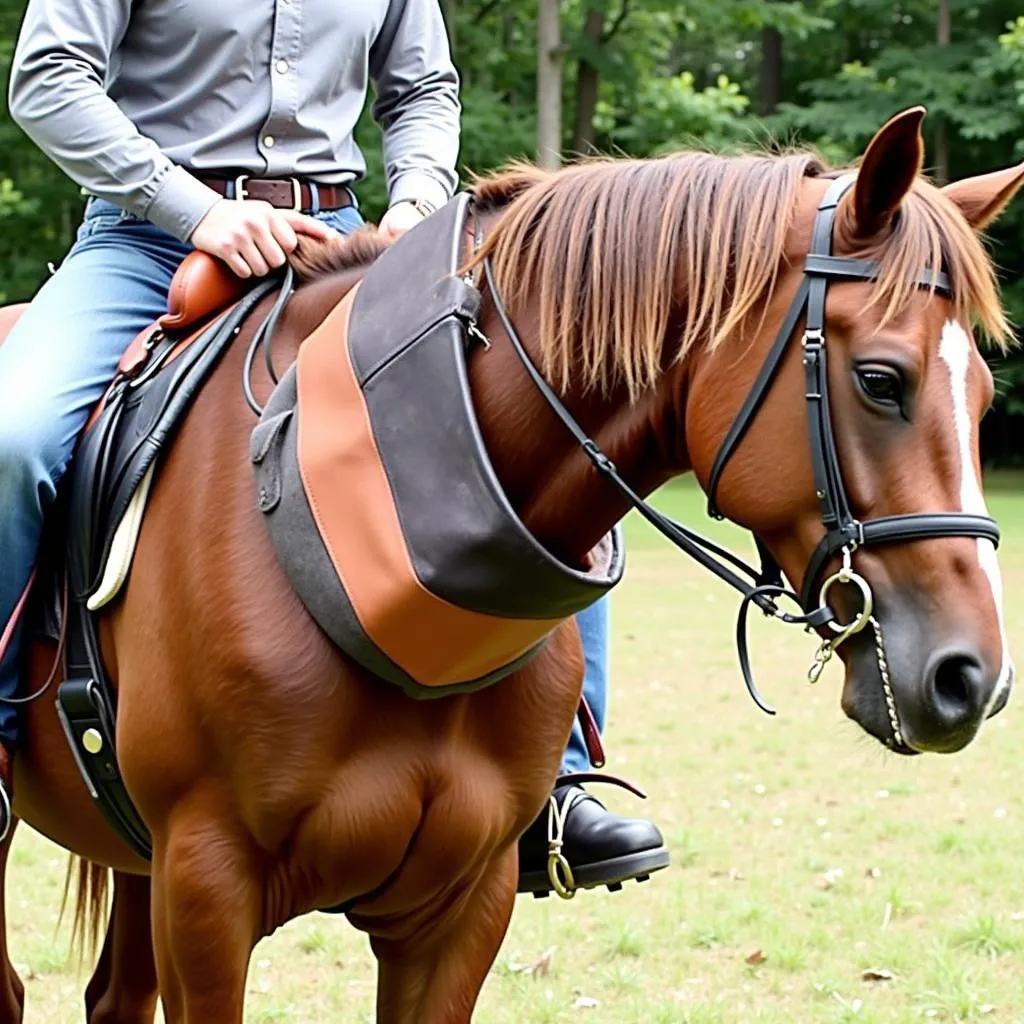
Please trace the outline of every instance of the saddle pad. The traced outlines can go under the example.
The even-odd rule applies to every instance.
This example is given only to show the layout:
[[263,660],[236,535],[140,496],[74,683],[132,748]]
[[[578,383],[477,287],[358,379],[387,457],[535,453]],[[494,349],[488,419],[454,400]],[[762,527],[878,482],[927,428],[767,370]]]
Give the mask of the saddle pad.
[[503,678],[532,657],[559,624],[606,593],[621,577],[624,563],[618,530],[606,537],[584,568],[565,566],[537,542],[513,511],[487,457],[473,409],[466,368],[467,324],[474,323],[481,296],[470,283],[455,275],[463,240],[467,197],[460,197],[405,236],[372,266],[362,281],[303,344],[298,359],[271,398],[251,440],[258,498],[278,557],[302,601],[327,635],[360,665],[420,698],[480,688]]

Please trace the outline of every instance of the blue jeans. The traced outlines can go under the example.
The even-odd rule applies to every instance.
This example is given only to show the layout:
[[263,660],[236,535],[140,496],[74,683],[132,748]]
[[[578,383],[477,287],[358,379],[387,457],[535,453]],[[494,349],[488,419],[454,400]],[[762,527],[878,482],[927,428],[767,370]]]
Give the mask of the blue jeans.
[[[580,632],[585,660],[585,674],[583,692],[595,717],[599,731],[603,733],[607,711],[609,663],[609,597],[606,596],[577,615],[577,624]],[[579,722],[575,721],[567,750],[563,759],[562,772],[588,771],[592,767]]]
[[[75,242],[58,271],[45,284],[0,348],[0,635],[28,582],[36,556],[45,514],[72,455],[78,434],[114,375],[119,358],[137,334],[165,311],[171,278],[191,247],[109,202],[93,199],[89,203]],[[600,727],[604,724],[607,680],[607,608],[604,600],[578,616],[587,662],[585,690]],[[18,682],[20,625],[0,665],[0,697],[15,695]],[[576,723],[563,766],[566,771],[584,770],[590,766],[580,727]],[[355,206],[315,215],[342,233],[354,231],[363,221]],[[17,709],[0,701],[0,741],[11,749],[17,740]]]

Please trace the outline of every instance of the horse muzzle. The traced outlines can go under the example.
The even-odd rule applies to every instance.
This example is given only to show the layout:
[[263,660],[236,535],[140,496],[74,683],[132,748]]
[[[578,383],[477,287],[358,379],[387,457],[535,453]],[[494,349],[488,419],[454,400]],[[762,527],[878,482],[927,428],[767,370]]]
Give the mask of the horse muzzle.
[[847,679],[843,696],[843,711],[892,750],[907,754],[928,752],[951,753],[966,747],[974,738],[985,720],[1000,711],[1007,703],[1013,684],[1013,667],[1002,662],[995,664],[970,637],[948,637],[941,645],[924,639],[929,631],[916,615],[908,611],[886,615],[884,660],[879,659],[877,646],[859,635],[847,651]]

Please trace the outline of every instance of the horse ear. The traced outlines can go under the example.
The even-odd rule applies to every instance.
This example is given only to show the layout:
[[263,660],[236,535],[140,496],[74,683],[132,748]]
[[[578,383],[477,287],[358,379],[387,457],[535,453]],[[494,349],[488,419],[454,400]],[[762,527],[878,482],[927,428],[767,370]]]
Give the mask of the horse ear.
[[864,238],[872,237],[888,225],[904,197],[910,190],[922,167],[924,156],[924,145],[921,133],[921,125],[926,109],[918,105],[894,116],[877,132],[868,147],[860,164],[854,188],[853,205],[856,236]]
[[977,231],[983,230],[996,219],[1024,183],[1024,163],[1013,167],[965,179],[949,184],[942,189],[943,193],[956,204],[967,221]]

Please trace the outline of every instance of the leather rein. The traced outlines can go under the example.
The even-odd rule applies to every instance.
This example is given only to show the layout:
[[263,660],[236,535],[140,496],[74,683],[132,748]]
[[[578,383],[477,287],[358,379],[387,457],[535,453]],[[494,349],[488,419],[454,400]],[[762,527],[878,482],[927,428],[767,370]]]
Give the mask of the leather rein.
[[[992,518],[960,512],[914,513],[862,521],[854,516],[843,481],[829,408],[824,306],[830,281],[876,280],[880,266],[875,262],[832,255],[833,226],[839,203],[856,178],[850,173],[834,179],[817,209],[810,249],[804,261],[804,277],[756,380],[719,449],[708,482],[708,512],[713,518],[724,519],[715,500],[722,473],[749,429],[771,387],[801,317],[806,319],[801,341],[809,438],[815,488],[825,534],[810,556],[799,595],[784,585],[781,568],[758,536],[754,538],[762,565],[757,569],[715,543],[653,508],[622,479],[611,459],[585,433],[533,363],[514,326],[496,284],[489,258],[483,260],[485,278],[504,330],[537,389],[598,470],[645,519],[676,546],[743,596],[737,619],[737,650],[744,681],[754,702],[769,715],[776,712],[763,700],[753,680],[745,627],[751,603],[767,616],[814,631],[827,627],[833,634],[822,641],[808,676],[814,683],[840,643],[869,625],[875,628],[878,658],[895,745],[903,744],[879,625],[873,614],[873,595],[868,581],[852,569],[852,555],[860,547],[954,536],[988,539],[998,547],[1000,532]],[[835,584],[852,584],[860,590],[863,605],[852,621],[841,625],[826,600]],[[916,285],[950,295],[946,273],[921,270]],[[814,591],[828,561],[841,555],[842,567]],[[776,602],[786,597],[801,607],[803,614],[784,613]]]

